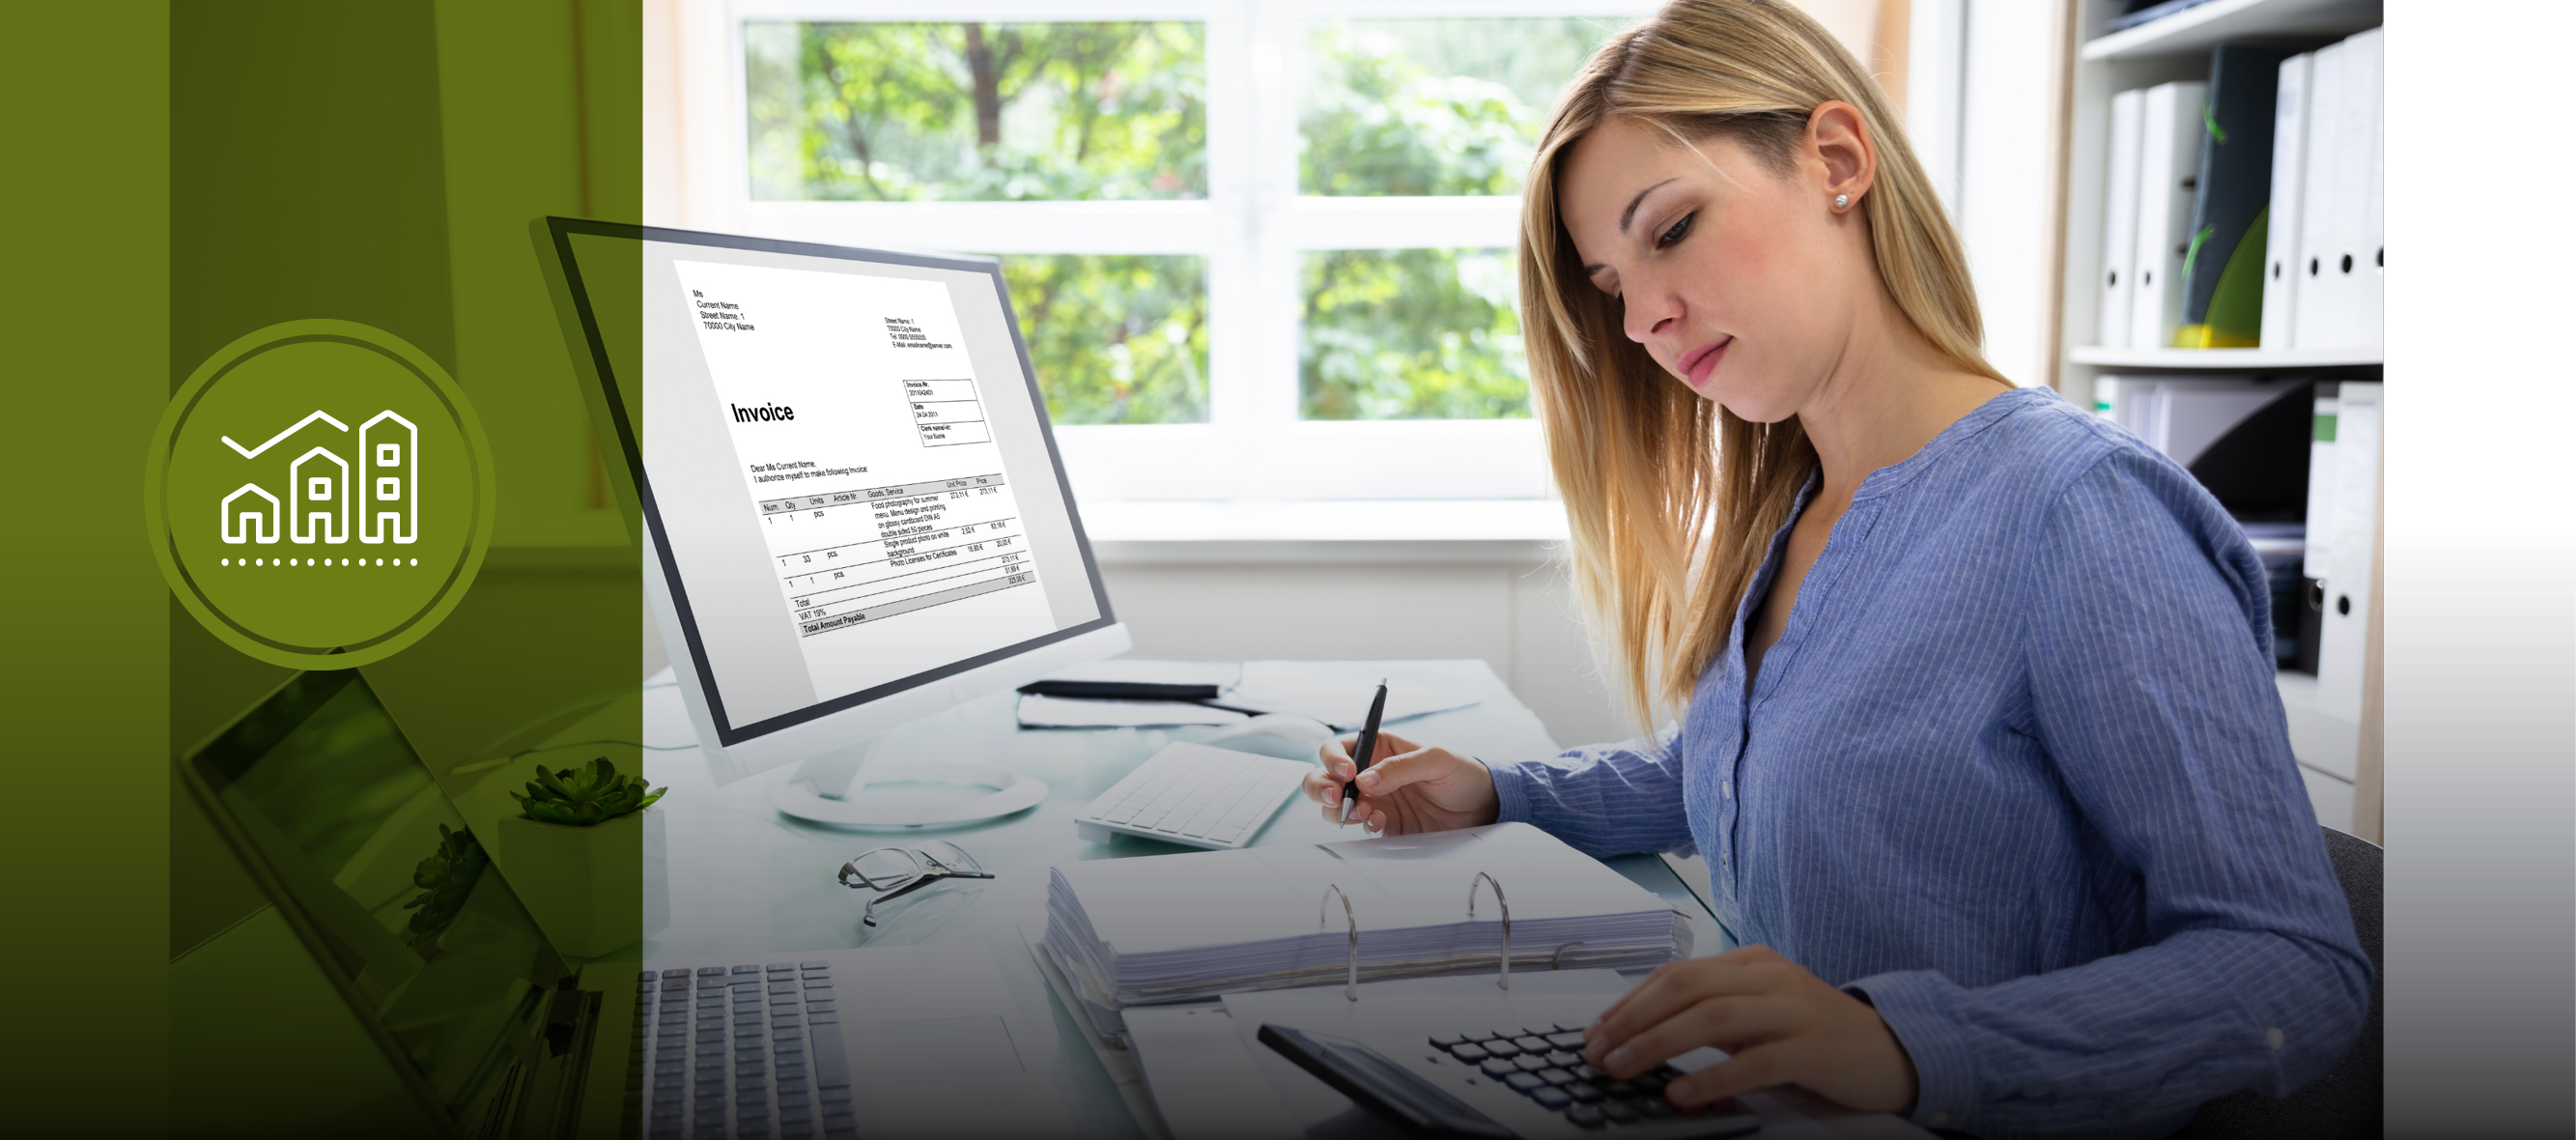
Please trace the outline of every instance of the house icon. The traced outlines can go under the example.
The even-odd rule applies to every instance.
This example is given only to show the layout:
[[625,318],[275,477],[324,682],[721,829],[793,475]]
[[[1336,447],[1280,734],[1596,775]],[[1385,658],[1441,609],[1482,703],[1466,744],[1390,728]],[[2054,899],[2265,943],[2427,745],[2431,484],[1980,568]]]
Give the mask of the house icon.
[[349,506],[347,462],[324,448],[314,447],[294,461],[289,470],[290,538],[301,545],[320,541],[337,545],[349,541]]
[[[246,483],[222,500],[222,540],[229,544],[259,543],[273,544],[279,541],[281,533],[278,520],[279,502],[275,497],[255,484]],[[234,505],[246,495],[253,495],[266,504],[266,514],[260,513],[260,502],[247,503],[238,511]]]
[[417,426],[389,409],[362,424],[359,430],[360,484],[366,499],[360,522],[360,540],[365,543],[413,544],[418,538]]

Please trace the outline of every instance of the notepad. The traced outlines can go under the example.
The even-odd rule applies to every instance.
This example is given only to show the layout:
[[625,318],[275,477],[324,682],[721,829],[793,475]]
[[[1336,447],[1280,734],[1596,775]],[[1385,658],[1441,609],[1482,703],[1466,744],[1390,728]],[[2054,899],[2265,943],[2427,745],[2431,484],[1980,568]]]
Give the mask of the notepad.
[[[1044,951],[1079,993],[1084,1011],[1102,1037],[1124,1040],[1122,1009],[1132,1006],[1206,1000],[1228,993],[1343,983],[1349,974],[1354,919],[1361,980],[1497,972],[1504,940],[1494,890],[1477,882],[1479,871],[1499,883],[1511,917],[1510,949],[1514,971],[1585,968],[1644,969],[1690,954],[1690,921],[1656,895],[1533,826],[1512,823],[1434,834],[1058,865],[1051,870]],[[1348,917],[1328,885],[1349,899]],[[1471,887],[1478,897],[1470,918]]]

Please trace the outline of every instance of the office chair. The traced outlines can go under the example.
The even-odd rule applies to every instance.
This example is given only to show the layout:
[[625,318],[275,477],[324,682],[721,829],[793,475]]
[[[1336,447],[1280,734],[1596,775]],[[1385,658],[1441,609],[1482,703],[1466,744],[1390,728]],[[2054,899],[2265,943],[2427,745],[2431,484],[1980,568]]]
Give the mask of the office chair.
[[2177,1140],[2231,1140],[2255,1137],[2300,1139],[2382,1136],[2382,990],[2385,982],[2382,955],[2382,847],[2329,827],[2323,829],[2328,854],[2351,910],[2357,938],[2375,969],[2370,1006],[2362,1032],[2348,1053],[2329,1072],[2279,1100],[2248,1089],[2206,1102],[2184,1129],[2175,1134]]

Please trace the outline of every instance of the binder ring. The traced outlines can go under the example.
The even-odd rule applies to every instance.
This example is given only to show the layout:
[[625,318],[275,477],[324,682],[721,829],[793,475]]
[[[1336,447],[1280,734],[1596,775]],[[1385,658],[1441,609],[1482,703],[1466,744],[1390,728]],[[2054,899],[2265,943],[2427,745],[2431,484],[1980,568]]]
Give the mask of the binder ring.
[[1551,960],[1551,970],[1562,970],[1562,961],[1567,952],[1587,944],[1583,941],[1575,941],[1564,944],[1557,948]]
[[1492,886],[1501,914],[1501,949],[1498,988],[1509,990],[1510,940],[1511,925],[1507,901],[1498,880],[1481,870],[1471,882],[1468,904],[1468,916],[1471,922],[1475,916],[1475,908],[1479,884]]
[[1328,904],[1333,896],[1340,896],[1349,926],[1349,956],[1345,995],[1347,1001],[1357,1002],[1358,998],[1356,990],[1359,972],[1358,939],[1355,915],[1348,897],[1336,884],[1328,885],[1325,895],[1319,899],[1319,928],[1324,926],[1328,918]]

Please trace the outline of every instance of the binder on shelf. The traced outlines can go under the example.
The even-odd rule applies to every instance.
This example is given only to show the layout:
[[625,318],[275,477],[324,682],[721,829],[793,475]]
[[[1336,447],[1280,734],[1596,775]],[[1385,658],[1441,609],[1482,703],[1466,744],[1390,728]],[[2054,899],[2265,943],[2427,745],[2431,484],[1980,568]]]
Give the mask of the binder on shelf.
[[2303,273],[2293,300],[2292,347],[2303,349],[2338,348],[2345,344],[2335,297],[2340,277],[2325,274],[2335,245],[2335,215],[2342,178],[2338,163],[2345,49],[2340,42],[2314,52],[2309,79],[2310,104],[2303,168],[2301,217],[2296,271]]
[[2310,80],[2314,54],[2302,53],[2283,60],[2277,72],[2272,162],[2260,347],[2285,348],[2292,347],[2297,289],[2303,277],[2298,247],[2302,223]]
[[2330,576],[2334,511],[2334,490],[2337,484],[2338,384],[2330,381],[2317,383],[2313,400],[2306,527],[2307,542],[2302,572],[2303,577],[2322,580]]
[[2260,339],[2279,72],[2288,51],[2276,48],[2227,43],[2213,50],[2197,167],[2198,175],[2187,232],[2178,348],[2255,347]]
[[2359,722],[2366,644],[2381,453],[2382,383],[2346,382],[2339,385],[2334,448],[2335,485],[2332,494],[2328,571],[2322,578],[2325,593],[2318,663],[2318,701],[2320,710],[2347,722]]
[[2381,29],[2373,29],[2348,38],[2347,83],[2358,102],[2347,104],[2346,115],[2358,109],[2366,125],[2366,142],[2357,141],[2361,135],[2348,135],[2344,143],[2368,154],[2367,159],[2355,163],[2363,205],[2355,222],[2350,290],[2354,345],[2375,349],[2383,345],[2384,305],[2384,37]]
[[2139,411],[2152,393],[2154,379],[2117,375],[2099,375],[2094,380],[2095,413],[2133,434],[2145,438],[2139,427]]
[[2096,342],[2105,347],[2128,347],[2135,280],[2140,165],[2145,93],[2143,89],[2120,92],[2112,98],[2106,185],[2106,207]]
[[2181,80],[2147,88],[2143,106],[2137,243],[2134,258],[2137,276],[2129,342],[2130,347],[2162,347],[2175,345],[2183,302],[2183,268],[2189,249],[2188,228],[2196,189],[2207,83]]

